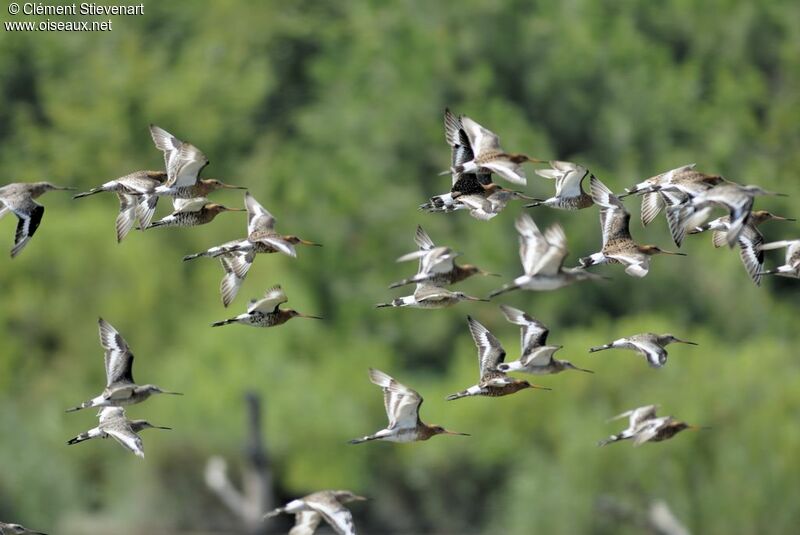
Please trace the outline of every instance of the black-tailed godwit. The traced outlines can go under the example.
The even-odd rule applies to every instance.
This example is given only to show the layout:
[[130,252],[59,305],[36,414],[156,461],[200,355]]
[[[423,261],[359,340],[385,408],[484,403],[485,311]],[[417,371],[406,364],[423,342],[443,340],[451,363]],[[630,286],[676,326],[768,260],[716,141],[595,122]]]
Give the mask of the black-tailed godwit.
[[469,316],[468,323],[471,335],[478,350],[479,376],[479,382],[475,385],[457,393],[447,396],[447,401],[472,396],[481,396],[498,397],[513,394],[523,389],[532,388],[550,390],[549,388],[532,384],[527,381],[515,379],[498,369],[498,365],[503,363],[506,353],[499,341],[492,333],[481,324]]
[[0,188],[0,219],[11,211],[18,218],[18,222],[15,233],[15,241],[10,254],[13,259],[28,243],[36,231],[42,220],[45,208],[34,200],[47,192],[54,190],[71,190],[75,188],[57,186],[47,182],[36,182],[32,183],[12,183]]
[[263,298],[251,301],[246,312],[233,318],[213,323],[211,327],[214,327],[237,323],[255,327],[271,327],[283,324],[295,317],[315,319],[322,319],[322,317],[304,314],[292,309],[281,309],[280,305],[289,301],[281,286],[277,285],[267,290]]
[[612,193],[602,182],[595,177],[590,178],[592,196],[596,204],[600,206],[600,218],[602,233],[602,248],[600,252],[591,255],[580,259],[581,267],[609,263],[618,263],[625,266],[625,272],[631,276],[641,278],[648,274],[650,257],[657,254],[664,254],[685,256],[685,254],[665,251],[654,245],[640,245],[632,239],[629,228],[630,220],[630,215],[619,198]]
[[338,535],[356,535],[356,529],[351,512],[344,505],[356,501],[364,501],[368,499],[346,490],[327,490],[316,492],[301,498],[293,500],[284,506],[268,513],[263,517],[267,519],[283,513],[295,515],[295,526],[289,531],[290,535],[312,535],[323,519]]
[[144,458],[144,452],[143,443],[138,434],[142,430],[151,428],[156,429],[168,430],[172,428],[156,426],[145,420],[129,420],[123,407],[102,407],[99,413],[99,425],[69,440],[66,444],[73,445],[91,439],[112,437],[121,445],[139,457]]
[[642,333],[618,339],[610,343],[590,348],[590,353],[606,350],[614,348],[619,349],[627,349],[635,351],[644,356],[650,366],[657,368],[664,366],[666,363],[668,355],[665,347],[672,343],[680,343],[692,345],[698,345],[697,343],[688,341],[678,338],[671,334]]
[[400,383],[386,373],[370,368],[369,377],[371,382],[382,388],[384,396],[384,403],[389,425],[384,429],[374,434],[351,440],[350,444],[358,444],[369,441],[378,440],[401,443],[427,440],[436,435],[443,434],[469,436],[469,434],[449,431],[440,426],[426,424],[419,418],[419,410],[424,399],[414,390]]
[[107,385],[102,394],[77,406],[67,410],[68,413],[88,408],[99,407],[116,407],[139,403],[144,401],[154,394],[161,394],[182,395],[181,393],[166,391],[152,384],[136,385],[132,373],[132,368],[134,357],[127,343],[116,329],[100,317],[98,322],[100,339],[105,354],[104,358],[107,381]]

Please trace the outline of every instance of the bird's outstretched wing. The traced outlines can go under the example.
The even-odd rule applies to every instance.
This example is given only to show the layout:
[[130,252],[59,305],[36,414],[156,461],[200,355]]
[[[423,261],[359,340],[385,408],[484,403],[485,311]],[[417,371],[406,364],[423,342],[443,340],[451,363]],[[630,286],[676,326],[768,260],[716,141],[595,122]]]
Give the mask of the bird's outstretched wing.
[[497,365],[503,362],[505,357],[506,353],[499,341],[488,329],[479,322],[468,316],[468,323],[471,335],[478,350],[478,354],[480,374],[481,379],[489,372],[496,370]]
[[315,511],[302,511],[295,514],[295,524],[289,531],[288,535],[313,535],[322,520],[321,514]]
[[43,206],[28,197],[11,208],[11,211],[18,217],[18,223],[16,228],[14,245],[11,251],[11,256],[16,257],[28,243],[40,225],[45,209]]
[[306,500],[307,505],[316,512],[318,512],[338,535],[355,535],[356,532],[352,514],[349,510],[339,502],[331,497],[327,499],[322,499]]
[[390,429],[401,428],[412,428],[416,426],[419,420],[419,409],[423,401],[422,397],[414,390],[400,383],[387,374],[379,370],[370,368],[369,375],[371,382],[381,387],[384,393],[384,402]]
[[245,197],[245,204],[248,214],[248,236],[257,232],[264,231],[270,231],[274,229],[275,223],[275,217],[261,205],[250,192],[246,192]]
[[266,291],[264,297],[258,300],[253,300],[249,303],[247,311],[249,313],[257,312],[270,313],[275,311],[279,305],[288,301],[288,298],[280,285],[276,285]]
[[101,317],[98,321],[100,342],[105,352],[105,366],[108,386],[114,383],[134,383],[132,372],[132,368],[134,357],[127,343],[118,331]]
[[164,153],[165,165],[168,176],[165,186],[170,187],[182,187],[194,185],[197,181],[199,173],[208,163],[207,157],[194,145],[184,142],[163,129],[155,125],[150,125],[150,133],[156,147]]
[[545,345],[549,331],[545,325],[523,311],[506,305],[501,305],[500,308],[508,321],[521,327],[520,332],[520,338],[521,354],[526,355],[536,348]]

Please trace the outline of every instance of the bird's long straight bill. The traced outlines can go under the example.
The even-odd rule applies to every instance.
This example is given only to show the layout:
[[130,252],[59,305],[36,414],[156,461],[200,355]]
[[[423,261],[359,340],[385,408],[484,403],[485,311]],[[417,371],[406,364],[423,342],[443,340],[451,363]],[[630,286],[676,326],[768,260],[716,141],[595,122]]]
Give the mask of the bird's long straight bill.
[[303,314],[298,314],[298,317],[310,319],[315,319],[320,320],[324,319],[323,317],[311,315]]
[[171,395],[176,395],[183,396],[184,394],[179,392],[167,391],[162,391],[159,393]]
[[466,296],[463,298],[467,300],[474,301],[489,302],[490,300],[488,299],[480,298],[472,296]]
[[546,387],[539,385],[535,385],[531,384],[531,388],[536,389],[540,389],[545,390],[552,391],[552,388]]
[[464,433],[460,432],[457,432],[446,430],[442,433],[446,434],[460,436],[471,436],[471,434]]
[[531,208],[541,206],[544,201],[543,199],[534,198],[530,200],[534,201],[533,203],[524,205],[525,208]]
[[247,190],[245,189],[249,189],[247,187],[224,184],[221,186],[226,189]]
[[302,238],[299,242],[304,245],[322,247],[323,245],[319,243],[313,242],[306,240],[302,240]]
[[491,300],[493,298],[498,296],[518,289],[520,287],[515,284],[507,284],[500,288],[491,292],[488,296],[487,300]]
[[670,251],[666,251],[662,250],[661,252],[662,254],[680,256],[687,256],[687,253],[678,252]]

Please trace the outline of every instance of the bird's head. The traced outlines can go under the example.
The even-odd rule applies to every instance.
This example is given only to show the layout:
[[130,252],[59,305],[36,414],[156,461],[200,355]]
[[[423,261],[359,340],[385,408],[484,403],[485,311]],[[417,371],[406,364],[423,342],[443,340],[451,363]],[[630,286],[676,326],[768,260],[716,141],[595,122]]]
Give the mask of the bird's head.
[[348,490],[337,490],[333,492],[337,501],[343,504],[355,501],[364,501],[368,500],[368,498],[358,495]]
[[45,193],[49,191],[60,190],[65,191],[74,190],[77,188],[71,187],[64,187],[55,185],[49,182],[44,181],[42,182],[36,182],[31,184],[31,188],[30,192],[32,198],[36,198]]
[[569,361],[563,361],[562,365],[563,365],[565,369],[570,369],[584,372],[589,373],[595,373],[591,370],[582,368],[576,366]]
[[212,212],[216,214],[227,211],[247,211],[243,208],[230,208],[220,204],[214,203],[207,203],[204,207],[207,211]]
[[508,153],[507,156],[510,161],[516,164],[521,164],[526,162],[537,163],[547,163],[547,161],[534,158],[530,157],[527,155],[519,153]]
[[642,245],[638,247],[640,252],[649,256],[660,254],[672,255],[683,256],[687,255],[684,253],[663,250],[658,247],[654,245]]
[[503,187],[493,182],[491,182],[487,184],[482,183],[480,184],[484,191],[487,193],[491,194],[496,192],[497,191],[502,191],[506,189]]
[[155,385],[148,384],[141,387],[140,391],[146,392],[150,394],[157,394],[178,395],[184,395],[178,392],[166,391]]
[[551,388],[542,386],[540,385],[533,384],[526,380],[523,380],[518,383],[521,385],[522,389],[524,389],[528,388],[533,389],[552,390]]
[[463,292],[454,292],[454,294],[459,300],[480,301],[487,302],[490,300],[486,299],[479,298],[472,296],[468,295]]
[[757,225],[764,222],[772,220],[783,221],[796,221],[796,218],[789,218],[776,215],[768,211],[764,210],[760,210],[756,211],[753,211],[750,216],[750,221]]
[[321,247],[321,244],[302,239],[295,235],[288,235],[283,237],[284,240],[294,245],[299,244],[310,246],[314,246]]
[[169,427],[157,426],[152,424],[146,420],[135,420],[131,421],[131,425],[139,428],[140,429],[152,429],[173,430]]
[[23,526],[16,524],[4,524],[0,523],[0,533],[12,535],[46,535],[46,534],[29,530]]
[[667,333],[659,337],[663,343],[681,343],[691,345],[698,345],[697,343],[681,339],[677,337],[670,333]]
[[234,189],[243,190],[247,189],[246,187],[230,185],[223,182],[217,179],[202,179],[201,181],[204,186],[211,191],[214,191],[220,189]]
[[479,274],[485,276],[494,276],[496,277],[501,275],[494,273],[486,271],[474,265],[470,264],[465,264],[461,266],[462,270],[469,275]]
[[705,175],[701,178],[700,182],[710,186],[718,185],[726,181],[723,176],[717,175]]
[[429,427],[433,433],[433,435],[446,434],[450,435],[465,436],[472,436],[466,433],[450,431],[439,425],[430,425]]
[[324,319],[321,317],[312,315],[308,315],[297,311],[298,310],[290,309],[286,309],[285,312],[290,317],[299,317],[313,319]]

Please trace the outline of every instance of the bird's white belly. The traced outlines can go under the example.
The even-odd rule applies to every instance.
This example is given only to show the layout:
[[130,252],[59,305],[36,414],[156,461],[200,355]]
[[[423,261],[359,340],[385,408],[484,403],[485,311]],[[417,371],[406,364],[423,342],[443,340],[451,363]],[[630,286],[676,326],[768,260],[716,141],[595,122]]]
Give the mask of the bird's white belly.
[[391,442],[402,443],[414,442],[417,438],[416,429],[399,429],[401,430],[396,430],[391,434],[381,439]]
[[531,367],[524,368],[526,372],[534,375],[548,375],[552,373],[552,371],[549,367],[541,366],[535,366]]
[[564,286],[564,281],[559,278],[549,277],[536,276],[532,277],[525,277],[523,282],[519,284],[521,288],[537,291],[545,291],[558,289]]

